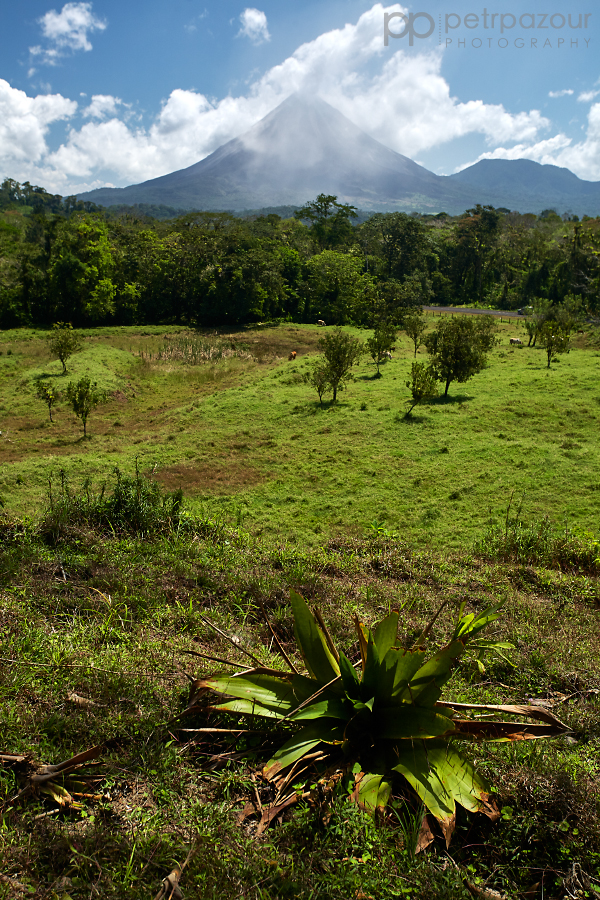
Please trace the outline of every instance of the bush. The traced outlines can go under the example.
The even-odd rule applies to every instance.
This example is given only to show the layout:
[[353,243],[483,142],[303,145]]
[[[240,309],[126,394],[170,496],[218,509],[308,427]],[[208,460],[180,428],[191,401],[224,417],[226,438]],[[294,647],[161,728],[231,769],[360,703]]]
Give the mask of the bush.
[[47,337],[49,349],[52,355],[59,359],[63,368],[62,375],[67,373],[66,362],[73,354],[80,351],[82,347],[81,341],[78,333],[74,331],[70,323],[59,322],[53,325],[52,331]]
[[91,411],[106,400],[106,392],[99,389],[96,382],[92,382],[88,376],[84,376],[78,381],[69,383],[66,390],[66,397],[73,410],[75,416],[81,420],[83,425],[83,436],[87,438],[87,420]]
[[343,387],[344,383],[352,378],[351,367],[358,362],[364,351],[364,345],[359,340],[340,328],[336,328],[319,341],[319,347],[322,351],[325,358],[325,366],[329,383],[333,394],[333,403],[337,402],[337,392]]

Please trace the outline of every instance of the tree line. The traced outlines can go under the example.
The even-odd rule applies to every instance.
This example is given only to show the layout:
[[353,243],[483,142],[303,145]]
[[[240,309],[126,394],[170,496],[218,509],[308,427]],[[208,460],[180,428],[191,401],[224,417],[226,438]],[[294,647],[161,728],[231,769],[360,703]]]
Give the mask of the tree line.
[[600,307],[600,219],[561,217],[550,210],[538,216],[478,205],[460,216],[378,213],[357,225],[355,208],[322,194],[286,220],[274,214],[240,218],[226,212],[191,212],[163,222],[135,210],[112,212],[6,179],[0,187],[0,328],[24,325],[48,326],[59,320],[81,327],[109,324],[172,324],[234,327],[267,319],[372,326],[383,320],[399,324],[410,310],[426,305],[475,304],[508,310],[543,303],[553,308],[570,298],[588,312],[597,313]]

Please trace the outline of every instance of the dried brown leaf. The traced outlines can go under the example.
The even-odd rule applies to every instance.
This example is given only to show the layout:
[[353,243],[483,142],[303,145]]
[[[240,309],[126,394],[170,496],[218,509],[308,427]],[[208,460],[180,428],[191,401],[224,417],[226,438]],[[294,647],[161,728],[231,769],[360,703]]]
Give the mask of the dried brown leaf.
[[423,852],[434,840],[434,836],[429,818],[426,814],[423,818],[416,844],[415,853]]
[[273,821],[290,806],[297,802],[298,798],[296,793],[279,804],[263,809],[259,823],[256,832],[256,837],[260,836]]
[[471,735],[475,740],[498,741],[519,741],[552,737],[562,734],[569,730],[565,727],[558,728],[554,725],[542,725],[517,722],[509,722],[478,720],[463,720],[453,719],[456,735]]
[[513,705],[475,704],[455,703],[443,701],[438,701],[437,706],[459,711],[462,710],[477,710],[483,712],[499,712],[527,717],[545,722],[554,725],[560,730],[556,733],[568,732],[570,729],[553,714],[543,707],[528,705]]
[[73,692],[69,692],[67,695],[67,700],[72,703],[76,706],[83,709],[94,710],[99,708],[98,704],[92,700],[83,697]]
[[507,898],[502,894],[492,889],[480,886],[465,880],[465,884],[470,893],[479,900],[507,900]]

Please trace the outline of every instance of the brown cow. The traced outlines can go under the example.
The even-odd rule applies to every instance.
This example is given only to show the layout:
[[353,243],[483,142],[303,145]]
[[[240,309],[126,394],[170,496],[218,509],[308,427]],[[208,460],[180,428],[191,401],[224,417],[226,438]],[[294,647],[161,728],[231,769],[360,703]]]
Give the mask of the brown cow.
[[297,355],[297,352],[295,351],[291,351],[288,357],[288,360],[291,361],[295,360]]

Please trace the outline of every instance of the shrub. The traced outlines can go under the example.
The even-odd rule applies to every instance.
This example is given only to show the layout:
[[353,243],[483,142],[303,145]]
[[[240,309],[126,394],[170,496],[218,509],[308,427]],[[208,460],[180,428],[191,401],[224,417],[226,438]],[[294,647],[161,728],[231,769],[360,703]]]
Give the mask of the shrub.
[[364,351],[364,346],[361,341],[337,327],[319,341],[319,347],[323,352],[329,380],[333,394],[333,403],[337,401],[337,391],[342,388],[343,384],[352,378],[351,368],[360,358]]
[[62,394],[50,383],[46,381],[40,380],[36,384],[36,396],[48,407],[50,423],[53,421],[52,414],[52,408],[61,398]]
[[374,330],[373,334],[365,343],[366,348],[373,359],[377,367],[377,377],[380,377],[380,365],[387,357],[395,343],[397,335],[397,327],[391,323],[385,322],[381,322]]
[[431,356],[431,367],[439,381],[445,383],[445,397],[448,393],[449,386],[454,380],[463,383],[482,370],[487,366],[487,354],[497,343],[495,333],[498,327],[491,316],[469,316],[461,315],[455,318],[445,317],[433,332],[425,338],[424,343]]
[[63,367],[62,375],[67,373],[66,362],[73,354],[81,350],[82,346],[78,333],[74,331],[70,323],[59,322],[54,324],[51,332],[47,339],[50,352],[54,356],[59,359]]
[[411,391],[412,399],[407,401],[408,407],[404,418],[408,419],[414,407],[419,404],[431,399],[438,394],[437,381],[435,374],[430,367],[423,363],[413,362],[411,366],[411,373],[410,380],[406,381],[406,385]]
[[547,356],[547,368],[550,368],[550,364],[554,355],[567,352],[569,348],[569,333],[565,328],[555,321],[546,321],[538,330],[537,334],[541,346],[546,350]]
[[84,438],[87,436],[87,420],[90,412],[106,399],[106,393],[98,388],[96,383],[91,381],[88,376],[84,376],[77,382],[72,382],[68,384],[66,391],[66,397],[71,406],[76,417],[82,421]]
[[[360,659],[355,663],[337,649],[318,609],[312,612],[301,596],[291,591],[295,637],[306,673],[302,675],[285,654],[291,672],[252,667],[233,675],[208,677],[196,684],[219,695],[212,709],[277,722],[287,739],[267,763],[261,774],[276,790],[273,813],[296,801],[300,783],[323,776],[305,795],[322,797],[331,782],[343,781],[352,802],[373,815],[386,807],[398,782],[401,791],[413,792],[438,822],[448,844],[455,826],[457,803],[473,812],[481,811],[495,820],[499,817],[485,780],[458,747],[474,740],[511,741],[559,735],[568,729],[557,719],[535,706],[478,705],[441,701],[442,690],[462,656],[469,650],[479,651],[510,646],[480,639],[479,632],[497,618],[498,606],[464,616],[464,603],[450,643],[431,656],[423,647],[441,609],[408,650],[398,642],[399,611],[394,610],[371,631],[355,617]],[[541,720],[543,725],[482,718],[481,713],[498,713]],[[475,718],[465,716],[468,709],[478,710]]]
[[309,367],[308,371],[303,374],[303,381],[317,391],[321,405],[323,404],[323,398],[324,394],[331,390],[331,385],[329,372],[326,364],[318,360]]
[[416,310],[404,316],[402,323],[402,328],[413,343],[414,347],[414,355],[416,359],[417,351],[423,342],[427,326],[421,310]]

